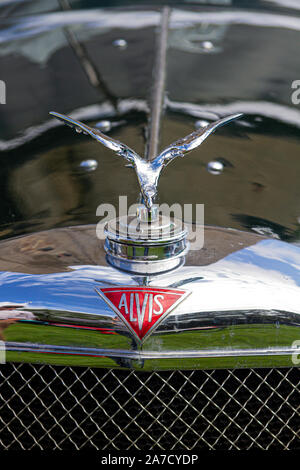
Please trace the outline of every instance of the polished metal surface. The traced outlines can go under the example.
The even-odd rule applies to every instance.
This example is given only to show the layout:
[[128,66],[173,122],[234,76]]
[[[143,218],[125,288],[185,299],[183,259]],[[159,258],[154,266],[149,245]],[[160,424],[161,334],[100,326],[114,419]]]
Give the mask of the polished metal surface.
[[[250,356],[256,362],[256,354],[269,364],[278,359],[290,364],[293,341],[298,339],[298,288],[299,198],[297,170],[299,163],[299,111],[291,102],[289,83],[298,75],[297,48],[300,25],[297,11],[258,4],[250,10],[238,5],[221,8],[183,5],[172,10],[168,20],[168,46],[164,70],[159,71],[165,78],[165,113],[161,125],[161,153],[149,163],[137,156],[144,153],[148,138],[145,128],[154,111],[148,106],[156,54],[157,29],[162,25],[162,9],[156,7],[118,8],[73,8],[71,3],[50,11],[46,6],[17,2],[15,15],[7,20],[5,8],[0,36],[0,56],[4,66],[1,77],[14,91],[1,109],[0,146],[2,159],[1,212],[1,267],[2,335],[10,345],[12,358],[30,355],[23,350],[56,347],[104,351],[145,356],[145,367],[178,367],[172,357],[180,356],[182,368],[207,365],[204,359],[219,355],[218,361],[209,361],[213,367],[220,367],[222,357],[235,366],[244,366]],[[127,194],[135,203],[134,172],[125,173],[111,157],[110,151],[118,152],[135,167],[149,209],[152,205],[162,167],[173,159],[195,148],[195,158],[186,159],[184,168],[177,160],[168,170],[168,178],[160,178],[160,196],[168,203],[206,203],[205,223],[225,228],[206,228],[204,248],[181,256],[179,266],[175,257],[168,272],[127,273],[111,266],[102,241],[95,237],[95,227],[87,228],[79,224],[97,224],[96,208],[102,201],[116,204],[117,194]],[[184,286],[193,292],[145,343],[142,350],[135,345],[111,312],[105,309],[94,289],[106,285]],[[60,118],[103,143],[100,157],[85,137],[77,139],[47,115],[50,108],[62,110]],[[229,117],[240,114],[244,117],[210,140],[205,137]],[[92,172],[78,172],[80,161],[95,160],[99,166]],[[169,146],[176,136],[187,135],[199,120],[208,125]],[[203,169],[221,161],[224,169],[218,177]],[[104,134],[93,127],[104,121],[111,123]],[[196,148],[205,140],[203,159],[196,158]],[[112,45],[121,38],[128,46],[121,49]],[[183,36],[189,39],[182,48],[176,38]],[[107,359],[91,358],[102,366]],[[34,232],[29,237],[4,239]],[[168,355],[167,366],[158,355]],[[119,267],[129,255],[127,248]],[[271,239],[256,238],[256,234],[262,234]],[[18,70],[25,79],[20,84]],[[226,226],[245,231],[226,230]],[[28,315],[37,316],[36,324]],[[22,347],[20,355],[15,350]]]
[[[48,116],[49,109],[56,109],[95,128],[98,121],[109,121],[111,125],[110,136],[126,144],[140,155],[144,154],[147,141],[145,131],[150,115],[148,100],[153,84],[157,32],[161,21],[161,10],[156,7],[136,5],[135,9],[123,7],[99,8],[85,1],[76,7],[71,1],[71,11],[61,11],[60,7],[47,8],[47,1],[36,4],[18,1],[12,4],[13,16],[8,19],[3,12],[0,39],[1,80],[5,81],[11,91],[5,106],[0,106],[0,145],[2,168],[0,189],[2,202],[0,212],[2,238],[63,226],[97,223],[96,208],[103,201],[117,204],[116,187],[121,194],[127,194],[131,204],[136,201],[135,172],[126,170],[105,146],[101,150],[84,136],[80,138]],[[206,224],[248,230],[268,230],[284,241],[296,240],[299,236],[298,172],[299,168],[299,106],[292,105],[290,84],[299,76],[299,64],[295,60],[299,38],[299,10],[279,7],[275,3],[257,2],[250,8],[238,2],[221,7],[182,4],[172,9],[169,26],[169,40],[166,65],[165,110],[161,128],[161,150],[178,137],[188,134],[199,119],[208,123],[230,114],[244,112],[244,118],[221,130],[211,139],[207,139],[198,154],[196,149],[185,162],[175,161],[161,177],[159,192],[161,199],[168,203],[205,203],[207,207],[205,218]],[[202,169],[220,156],[231,164],[218,179]],[[94,86],[88,79],[82,61],[87,57],[102,78],[102,88]],[[98,170],[87,176],[76,171],[80,163],[88,158],[98,161]],[[70,30],[84,48],[87,56],[80,58],[66,37],[65,30]],[[173,34],[186,38],[193,48],[180,48],[180,41],[172,43]],[[215,45],[215,53],[203,53],[201,43],[209,40]],[[128,46],[124,51],[114,47],[113,40],[125,39]],[[23,79],[20,83],[18,71],[22,72]],[[111,171],[114,181],[107,177]]]
[[108,222],[105,228],[106,239],[104,247],[107,254],[109,263],[116,267],[132,273],[141,274],[153,274],[170,270],[178,266],[184,262],[183,258],[187,253],[189,244],[186,240],[188,232],[182,221],[159,215],[153,221],[147,222],[141,221],[139,216],[125,216],[115,220]]
[[[0,83],[6,84],[5,105],[0,105],[1,202],[0,213],[0,448],[4,449],[80,449],[180,451],[196,449],[299,449],[299,304],[300,284],[299,145],[300,109],[292,100],[293,81],[299,77],[300,12],[297,2],[272,1],[234,2],[166,2],[163,8],[159,2],[129,1],[95,2],[91,0],[27,1],[13,0],[0,4]],[[205,204],[204,248],[189,252],[183,227],[151,240],[147,224],[156,227],[161,223],[154,203],[160,178],[160,198],[167,204]],[[128,195],[129,205],[136,202],[136,175],[143,193],[134,227],[144,226],[141,239],[129,231],[128,219],[117,228],[109,224],[106,241],[96,238],[99,205],[108,203],[117,208],[119,195]],[[182,301],[160,313],[153,308],[151,293],[180,290]],[[120,304],[106,301],[105,292],[119,292],[130,291],[130,314],[120,312]],[[97,147],[84,136],[79,139],[48,114],[49,108],[61,111],[56,116],[104,145]],[[138,328],[151,311],[157,320],[142,337],[129,327],[130,315]],[[216,127],[243,113],[242,118],[217,133],[213,139],[205,139]],[[128,171],[111,155],[112,151],[126,159],[134,171]],[[197,219],[192,215],[185,222],[191,236]],[[175,160],[194,148],[194,159]],[[165,175],[160,170],[174,159]],[[170,146],[176,137],[188,135]],[[7,364],[2,364],[5,351]]]
[[[147,369],[221,367],[219,366],[242,367],[272,364],[291,365],[292,354],[297,354],[297,346],[293,346],[299,335],[300,319],[299,295],[300,283],[300,252],[298,247],[279,241],[241,232],[208,228],[205,235],[206,245],[197,253],[188,253],[180,267],[166,273],[142,275],[126,273],[108,265],[100,242],[95,235],[96,227],[90,226],[56,230],[5,241],[0,244],[0,258],[2,266],[8,268],[0,274],[0,297],[3,320],[11,319],[11,324],[3,324],[2,335],[6,341],[8,360],[76,364],[117,367],[121,366]],[[118,317],[96,292],[100,287],[137,286],[184,289],[191,293],[181,304],[177,306],[142,345],[137,344]]]
[[143,159],[135,152],[126,145],[119,142],[104,134],[99,129],[94,129],[84,124],[69,117],[56,112],[50,112],[51,115],[64,122],[71,127],[74,127],[77,132],[87,134],[130,162],[136,173],[144,203],[150,211],[152,207],[157,193],[157,188],[159,179],[162,169],[177,157],[184,157],[185,155],[201,145],[207,138],[212,133],[218,128],[232,121],[240,118],[242,114],[238,113],[218,120],[202,129],[197,130],[171,144],[165,149],[155,158],[149,162]]

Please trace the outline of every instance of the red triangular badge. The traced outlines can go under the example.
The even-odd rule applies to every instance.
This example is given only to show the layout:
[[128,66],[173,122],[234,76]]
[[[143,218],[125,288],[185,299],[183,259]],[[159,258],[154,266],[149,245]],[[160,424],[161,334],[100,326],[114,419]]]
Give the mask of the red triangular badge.
[[95,289],[100,296],[122,320],[129,330],[139,342],[143,342],[154,330],[161,322],[190,292],[180,289],[158,288],[150,287],[109,287],[107,288]]

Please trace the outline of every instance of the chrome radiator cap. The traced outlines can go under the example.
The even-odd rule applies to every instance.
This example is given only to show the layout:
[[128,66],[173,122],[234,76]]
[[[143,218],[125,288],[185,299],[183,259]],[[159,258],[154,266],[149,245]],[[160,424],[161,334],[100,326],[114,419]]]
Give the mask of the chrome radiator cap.
[[157,193],[158,182],[162,171],[169,163],[178,157],[183,157],[198,147],[217,129],[241,117],[242,113],[237,113],[218,120],[174,142],[166,148],[157,156],[149,160],[143,159],[133,150],[126,145],[104,134],[98,129],[92,128],[83,123],[65,115],[55,112],[50,112],[51,115],[76,130],[76,132],[88,135],[129,162],[129,167],[134,168],[140,188],[142,204],[138,208],[136,216],[127,216],[108,222],[105,228],[106,239],[105,248],[107,255],[107,261],[114,267],[136,274],[151,274],[169,271],[179,266],[184,260],[183,258],[189,248],[186,241],[187,231],[182,221],[160,215],[158,210],[154,203]]
[[187,253],[188,247],[186,239],[188,232],[182,221],[159,215],[156,216],[154,220],[146,221],[138,216],[127,216],[108,222],[105,229],[106,238],[104,247],[107,254],[107,260],[111,265],[129,272],[140,274],[146,274],[164,272],[178,267],[183,261],[183,257]]

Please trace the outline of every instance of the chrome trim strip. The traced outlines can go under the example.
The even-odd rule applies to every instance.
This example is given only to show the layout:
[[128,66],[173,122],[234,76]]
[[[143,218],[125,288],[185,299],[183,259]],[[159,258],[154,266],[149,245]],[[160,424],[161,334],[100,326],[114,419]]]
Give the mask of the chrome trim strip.
[[213,357],[217,358],[226,357],[268,356],[300,354],[300,348],[284,347],[280,348],[246,349],[226,350],[228,349],[197,351],[165,351],[161,352],[149,351],[133,351],[125,350],[76,347],[51,345],[46,345],[31,343],[5,342],[6,351],[11,351],[26,352],[64,354],[85,356],[114,357],[126,358],[136,360],[156,359],[205,358]]

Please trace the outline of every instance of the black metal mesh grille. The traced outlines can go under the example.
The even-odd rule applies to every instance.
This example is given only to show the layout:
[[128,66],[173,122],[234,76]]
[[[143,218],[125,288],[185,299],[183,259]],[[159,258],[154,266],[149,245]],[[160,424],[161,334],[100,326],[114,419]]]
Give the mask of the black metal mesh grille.
[[0,448],[11,449],[79,449],[84,448],[109,449],[171,450],[212,449],[300,449],[299,431],[300,427],[299,392],[299,368],[230,370],[153,372],[149,373],[123,370],[107,370],[87,368],[57,367],[47,365],[7,364],[0,367]]

